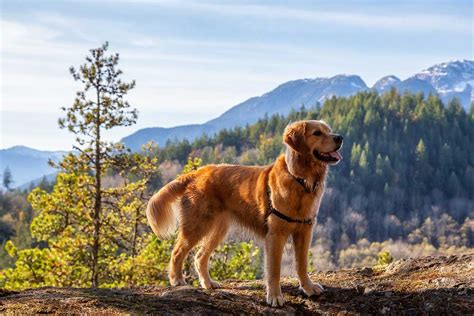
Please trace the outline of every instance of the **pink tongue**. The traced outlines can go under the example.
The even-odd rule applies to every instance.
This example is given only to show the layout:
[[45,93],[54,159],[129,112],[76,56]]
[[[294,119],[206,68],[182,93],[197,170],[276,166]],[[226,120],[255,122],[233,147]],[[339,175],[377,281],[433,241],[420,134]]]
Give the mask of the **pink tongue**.
[[329,152],[329,155],[334,158],[338,160],[342,160],[342,155],[337,151],[333,151],[335,152]]

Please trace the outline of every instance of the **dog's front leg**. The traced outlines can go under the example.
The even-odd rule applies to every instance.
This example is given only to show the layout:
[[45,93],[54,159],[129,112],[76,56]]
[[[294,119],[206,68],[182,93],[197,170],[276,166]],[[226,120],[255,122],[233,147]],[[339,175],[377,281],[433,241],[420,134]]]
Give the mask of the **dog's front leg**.
[[294,233],[293,238],[295,257],[297,272],[300,283],[300,286],[306,295],[311,296],[316,294],[317,296],[323,292],[323,288],[320,284],[312,282],[309,277],[307,272],[308,262],[308,253],[311,242],[312,236],[312,226],[305,229]]
[[267,303],[272,306],[283,306],[284,302],[283,296],[281,292],[280,281],[281,262],[284,246],[288,237],[280,234],[272,233],[269,232],[265,239],[265,272],[267,287]]

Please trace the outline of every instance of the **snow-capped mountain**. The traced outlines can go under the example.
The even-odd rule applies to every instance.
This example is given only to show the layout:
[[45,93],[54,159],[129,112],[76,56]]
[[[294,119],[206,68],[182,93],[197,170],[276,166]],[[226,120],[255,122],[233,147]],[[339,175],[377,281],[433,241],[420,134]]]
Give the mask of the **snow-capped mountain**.
[[426,97],[430,94],[436,94],[437,92],[435,88],[427,81],[414,77],[411,77],[402,81],[400,84],[398,89],[402,92],[408,91],[414,93],[423,93]]
[[474,86],[474,61],[465,60],[461,61],[457,61],[438,64],[431,67],[415,75],[414,77],[429,82],[440,94],[452,92],[461,92],[466,89],[467,85]]
[[382,94],[390,90],[392,87],[399,88],[400,85],[402,81],[397,77],[392,75],[390,75],[384,77],[380,79],[374,84],[373,89],[377,90],[378,92]]
[[423,92],[426,96],[430,93],[437,93],[444,102],[448,102],[455,97],[459,98],[466,111],[474,99],[474,94],[472,90],[474,86],[474,61],[466,60],[462,61],[455,61],[438,64],[428,68],[403,81],[393,76],[388,76],[381,79],[372,87],[380,93],[383,93],[393,87],[400,91]]
[[451,99],[456,96],[461,99],[461,103],[465,104],[474,101],[474,95],[471,90],[474,86],[474,61],[464,60],[462,61],[457,61],[438,64],[431,67],[415,75],[416,78],[429,82],[436,90],[442,99],[445,100]]
[[[318,103],[322,104],[327,99],[333,96],[349,96],[365,90],[369,89],[363,80],[358,75],[337,75],[330,78],[300,79],[287,82],[277,87],[273,90],[261,96],[251,98],[231,108],[220,116],[203,124],[186,125],[169,128],[149,128],[140,130],[126,137],[122,141],[133,150],[139,150],[144,143],[153,140],[160,145],[164,145],[169,140],[186,138],[191,140],[204,133],[212,134],[223,128],[230,128],[255,122],[266,114],[287,114],[293,109],[298,108],[302,105],[309,107]],[[415,93],[422,92],[426,97],[430,94],[439,94],[443,101],[447,102],[455,97],[459,98],[463,106],[467,111],[474,97],[474,92],[471,88],[474,84],[474,61],[464,60],[435,65],[402,81],[394,75],[384,77],[377,81],[372,88],[382,94],[388,91],[393,87],[401,92],[408,91]]]

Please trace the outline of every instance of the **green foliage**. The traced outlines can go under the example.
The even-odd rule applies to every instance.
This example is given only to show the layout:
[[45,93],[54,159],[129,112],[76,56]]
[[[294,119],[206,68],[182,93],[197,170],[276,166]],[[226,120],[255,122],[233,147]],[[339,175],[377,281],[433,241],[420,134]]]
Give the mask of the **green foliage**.
[[102,287],[112,288],[113,287],[135,286],[158,285],[169,285],[168,280],[167,271],[173,245],[174,239],[166,240],[159,240],[154,234],[150,233],[143,236],[143,241],[140,242],[142,247],[136,256],[128,256],[124,253],[114,257],[109,263],[110,272],[110,276],[107,283],[103,283]]
[[393,262],[394,258],[391,256],[390,252],[386,251],[382,251],[378,253],[377,258],[377,265],[382,267],[387,265]]
[[202,163],[202,159],[197,157],[189,157],[186,165],[184,166],[182,174],[185,174],[196,170],[200,167]]
[[218,280],[229,279],[252,280],[262,277],[262,267],[260,251],[258,247],[254,246],[253,242],[229,242],[217,248],[211,259],[212,265],[210,272],[211,276]]
[[5,249],[8,255],[12,257],[15,257],[17,253],[17,250],[14,244],[10,239],[9,241],[7,241],[5,245]]
[[12,243],[7,243],[7,252],[16,259],[15,264],[15,268],[8,268],[0,271],[0,287],[10,289],[32,288],[55,284],[55,278],[49,273],[53,268],[54,259],[49,249],[42,249],[34,248],[17,251]]
[[265,137],[264,135],[260,135],[258,150],[258,163],[263,164],[267,164],[273,162],[278,155],[282,152],[282,139],[281,135],[277,135],[274,137]]
[[13,266],[14,262],[13,258],[8,255],[4,247],[9,240],[15,244],[19,250],[31,246],[33,242],[30,234],[29,227],[33,213],[32,209],[26,198],[26,193],[17,190],[5,191],[0,191],[0,267],[5,268]]
[[[57,181],[50,193],[38,188],[34,189],[28,197],[34,209],[38,210],[38,214],[33,220],[30,227],[32,236],[38,241],[43,242],[47,247],[16,250],[12,242],[7,242],[6,249],[9,255],[15,258],[15,266],[2,272],[2,284],[7,288],[15,289],[40,286],[63,286],[86,287],[92,285],[91,279],[92,269],[91,263],[92,255],[94,223],[93,218],[93,188],[94,178],[87,174],[61,173],[57,175]],[[156,168],[156,157],[142,155],[114,157],[120,161],[122,181],[120,185],[103,190],[104,203],[99,234],[100,251],[97,265],[102,286],[107,287],[143,284],[156,278],[142,280],[140,276],[145,273],[149,255],[145,244],[148,240],[146,219],[143,211],[149,198],[147,183]]]
[[312,252],[310,251],[309,250],[308,257],[309,257],[308,260],[308,272],[312,273],[313,272],[315,271],[314,260],[314,256]]

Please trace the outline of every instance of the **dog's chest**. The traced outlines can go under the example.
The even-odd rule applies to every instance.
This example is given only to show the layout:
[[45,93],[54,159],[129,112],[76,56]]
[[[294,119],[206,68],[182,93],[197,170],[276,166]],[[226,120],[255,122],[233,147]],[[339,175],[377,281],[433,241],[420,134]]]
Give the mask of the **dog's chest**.
[[273,198],[275,206],[277,209],[282,211],[286,214],[294,216],[307,218],[316,216],[319,209],[321,197],[324,190],[324,187],[318,187],[314,192],[310,192],[302,191],[297,192],[289,190],[285,190],[285,192],[278,192],[281,194],[275,194],[274,198]]

